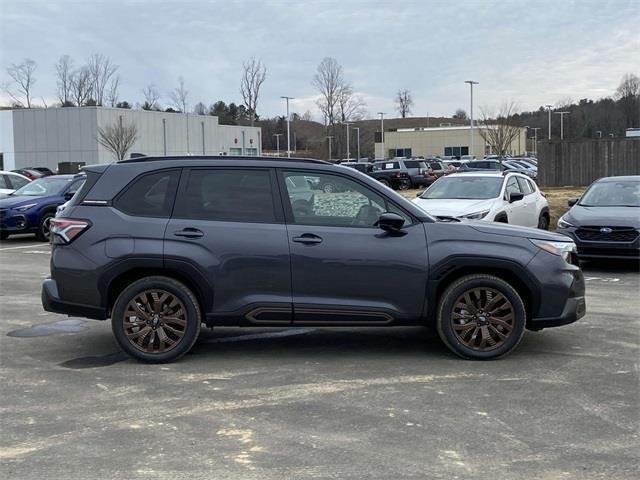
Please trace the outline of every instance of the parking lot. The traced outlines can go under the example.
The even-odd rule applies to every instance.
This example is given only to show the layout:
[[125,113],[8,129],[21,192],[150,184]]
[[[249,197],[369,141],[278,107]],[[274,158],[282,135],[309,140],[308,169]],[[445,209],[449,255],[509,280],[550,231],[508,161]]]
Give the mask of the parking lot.
[[118,351],[108,322],[86,321],[43,312],[40,302],[40,281],[48,274],[49,246],[26,237],[0,242],[0,326],[2,429],[0,449],[3,477],[25,479],[150,478],[247,479],[319,478],[630,479],[640,462],[638,365],[640,330],[637,266],[610,263],[586,266],[588,314],[576,324],[535,333],[527,332],[519,348],[508,358],[490,363],[458,360],[425,328],[374,329],[222,329],[203,332],[192,353],[173,365],[138,365]]

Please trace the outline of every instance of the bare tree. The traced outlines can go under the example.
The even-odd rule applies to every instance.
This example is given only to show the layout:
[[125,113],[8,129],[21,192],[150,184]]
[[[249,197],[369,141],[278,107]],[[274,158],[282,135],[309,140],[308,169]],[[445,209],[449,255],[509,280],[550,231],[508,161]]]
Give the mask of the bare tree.
[[117,106],[118,102],[118,91],[120,79],[119,75],[116,75],[111,81],[109,85],[108,89],[106,93],[106,101],[109,106],[113,107]]
[[[21,64],[13,64],[6,69],[9,76],[13,81],[4,86],[6,93],[18,104],[27,108],[31,108],[32,94],[32,88],[36,81],[34,75],[37,65],[35,61],[27,58]],[[16,86],[19,93],[14,93],[12,87]],[[19,99],[20,96],[24,97],[24,102]]]
[[411,110],[414,103],[410,91],[407,89],[402,89],[397,91],[395,100],[396,108],[400,114],[402,118],[406,118],[407,116],[411,114]]
[[138,131],[135,124],[125,125],[121,120],[112,125],[109,125],[104,128],[98,126],[98,135],[97,139],[99,143],[112,153],[117,160],[123,160],[129,150],[133,145],[137,138]]
[[625,118],[625,125],[627,128],[640,126],[640,78],[634,74],[628,73],[622,77],[621,82],[616,91],[616,95]]
[[147,110],[155,110],[159,108],[158,103],[159,98],[160,100],[160,94],[153,84],[150,84],[142,90],[143,95],[145,100],[144,104],[142,105],[142,109]]
[[92,89],[94,99],[99,106],[103,105],[106,99],[105,94],[107,88],[110,80],[118,69],[118,66],[112,63],[109,57],[99,54],[94,54],[89,58],[87,66],[91,75]]
[[242,95],[245,106],[249,114],[251,127],[255,120],[260,87],[266,78],[266,68],[261,62],[253,57],[243,64],[243,75],[241,81],[240,91]]
[[178,79],[178,86],[172,91],[168,95],[175,108],[180,112],[187,113],[187,106],[188,92],[184,86],[184,79],[181,75]]
[[327,125],[334,125],[336,121],[337,111],[336,107],[338,104],[340,95],[344,85],[343,70],[335,58],[325,57],[319,65],[313,79],[312,84],[320,92],[320,99],[316,102],[323,115]]
[[452,118],[456,119],[465,120],[467,119],[467,113],[464,109],[460,108],[458,108],[455,112]]
[[92,93],[92,87],[91,74],[87,66],[82,66],[71,74],[70,79],[70,84],[71,90],[70,94],[73,102],[78,106],[84,106],[91,97]]
[[69,55],[62,55],[55,66],[57,78],[57,92],[58,98],[62,106],[71,106],[72,103],[71,98],[72,88],[71,81],[73,70],[73,62]]
[[194,113],[197,115],[206,115],[207,113],[207,109],[206,105],[202,102],[198,102],[194,107]]
[[346,122],[354,120],[362,120],[366,114],[366,103],[363,97],[354,94],[353,89],[349,84],[344,84],[340,90],[338,96],[338,114],[339,112],[341,122]]
[[496,115],[484,108],[481,111],[481,116],[479,132],[482,137],[491,148],[493,153],[498,155],[501,158],[505,156],[511,148],[512,142],[519,136],[521,129],[516,120],[516,114],[517,106],[512,102],[504,102]]

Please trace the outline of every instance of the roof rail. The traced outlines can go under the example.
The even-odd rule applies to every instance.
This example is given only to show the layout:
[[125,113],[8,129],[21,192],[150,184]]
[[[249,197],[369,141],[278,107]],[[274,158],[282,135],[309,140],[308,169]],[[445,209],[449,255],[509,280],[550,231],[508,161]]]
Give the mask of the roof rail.
[[306,158],[284,157],[247,156],[200,156],[163,156],[159,157],[149,156],[143,156],[126,159],[118,161],[117,163],[137,163],[153,161],[159,161],[182,160],[186,161],[195,160],[246,160],[269,161],[296,162],[303,162],[333,165],[329,162],[324,160]]

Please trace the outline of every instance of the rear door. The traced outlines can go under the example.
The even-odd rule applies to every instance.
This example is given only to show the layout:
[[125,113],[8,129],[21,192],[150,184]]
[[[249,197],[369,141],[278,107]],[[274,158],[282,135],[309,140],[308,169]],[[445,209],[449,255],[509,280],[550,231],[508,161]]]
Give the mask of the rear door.
[[[287,219],[287,226],[291,256],[292,285],[294,309],[294,323],[307,324],[334,324],[391,323],[395,321],[414,322],[421,318],[425,299],[427,272],[427,246],[423,225],[368,186],[352,178],[334,173],[318,173],[291,170],[281,172],[281,186]],[[300,177],[312,177],[321,182],[330,181],[341,187],[332,193],[317,193],[313,202],[302,208],[295,190],[290,190]],[[383,211],[392,211],[405,217],[405,225],[402,234],[388,234],[374,225]]]
[[[169,266],[186,262],[203,276],[210,288],[206,293],[210,315],[215,317],[219,323],[227,322],[234,324],[244,321],[248,322],[291,323],[291,287],[288,239],[274,170],[267,168],[247,168],[213,167],[184,169],[172,217],[166,229],[164,248],[165,263]],[[312,191],[308,188],[304,191],[296,191],[295,198],[304,201]]]

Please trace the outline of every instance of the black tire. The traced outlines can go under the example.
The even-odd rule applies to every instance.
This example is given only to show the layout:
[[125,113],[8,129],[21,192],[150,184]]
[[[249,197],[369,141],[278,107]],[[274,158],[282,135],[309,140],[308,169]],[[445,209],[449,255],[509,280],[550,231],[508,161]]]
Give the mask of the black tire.
[[390,184],[388,180],[384,179],[380,179],[379,182],[384,185],[388,187],[390,186]]
[[[135,281],[121,292],[116,301],[113,308],[111,321],[113,333],[119,345],[124,351],[137,360],[148,363],[164,363],[174,361],[186,354],[193,346],[199,335],[202,317],[198,301],[192,291],[183,284],[171,278],[160,276],[152,276]],[[138,346],[134,340],[127,337],[126,329],[138,324],[125,320],[127,309],[140,295],[146,295],[149,291],[161,294],[166,293],[173,296],[178,302],[178,308],[184,307],[184,319],[179,320],[184,323],[184,330],[180,332],[182,336],[167,350],[159,352],[149,352],[153,347],[148,342],[146,348],[142,345]],[[161,346],[165,343],[160,343],[160,329],[165,336],[168,328],[156,318],[156,323],[153,327],[154,334],[138,335],[138,342],[141,336],[143,345],[146,338],[151,337],[153,343]],[[151,327],[148,320],[145,324],[142,318],[134,317],[136,322],[140,321],[141,327],[135,327],[139,331]],[[140,302],[138,306],[144,307]],[[154,309],[154,313],[159,313]]]
[[0,234],[0,240],[5,240],[9,237],[9,233],[5,231],[1,231]]
[[[506,355],[515,349],[521,340],[525,329],[526,313],[524,304],[519,294],[510,284],[495,276],[483,274],[473,274],[461,278],[453,282],[442,295],[438,306],[437,327],[438,334],[447,347],[455,354],[465,359],[484,360],[496,359]],[[475,304],[478,308],[473,314],[479,314],[478,319],[460,319],[461,315],[453,310],[465,311],[459,309],[460,301],[467,293],[472,300],[476,299],[475,292],[483,290],[499,293],[491,297],[495,299],[501,296],[505,301],[499,300],[489,308],[495,308],[496,313],[503,312],[503,316],[487,314],[481,310],[491,303],[491,299],[485,296],[483,308],[481,297]],[[488,338],[492,338],[494,343],[482,347],[482,343],[489,343]],[[505,311],[511,311],[512,320],[506,320],[509,316]],[[504,328],[510,325],[510,330]]]
[[40,241],[45,242],[49,241],[50,237],[50,224],[49,226],[50,220],[55,216],[54,212],[46,212],[41,217],[38,225],[38,229],[36,232],[36,240]]
[[549,213],[543,212],[540,215],[537,228],[543,230],[548,230],[550,222],[548,214]]

